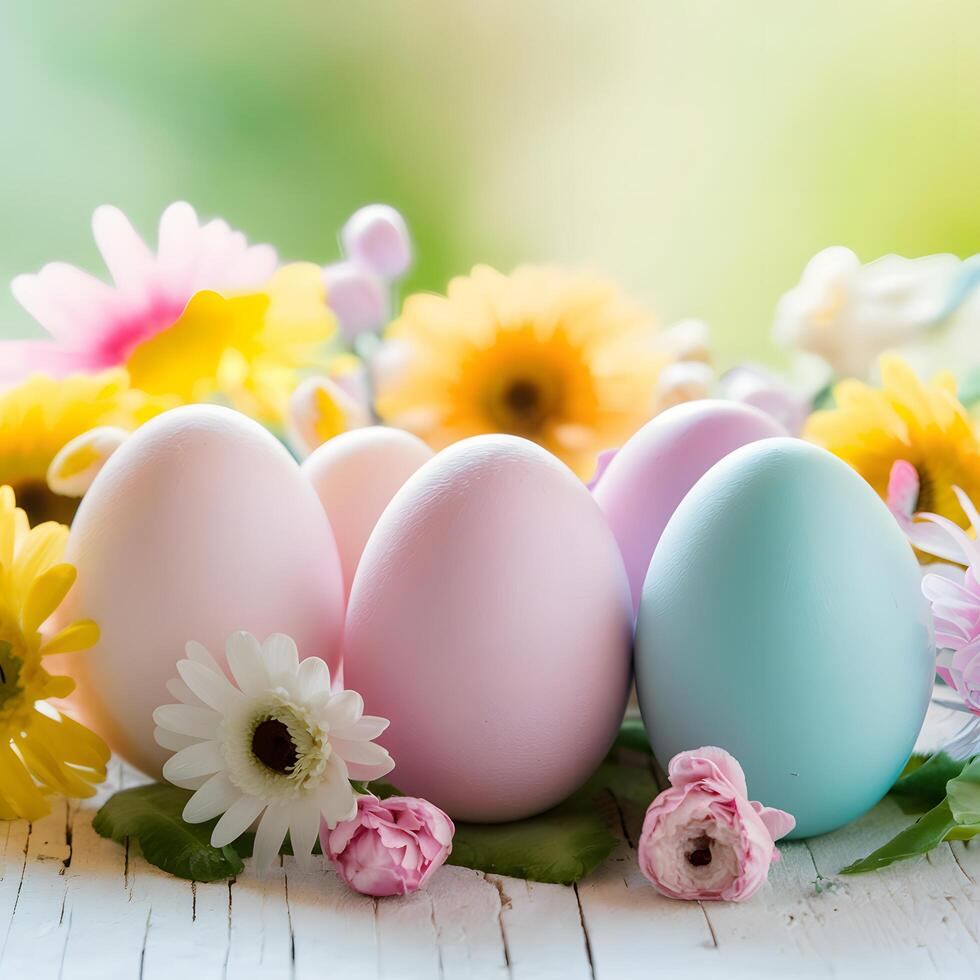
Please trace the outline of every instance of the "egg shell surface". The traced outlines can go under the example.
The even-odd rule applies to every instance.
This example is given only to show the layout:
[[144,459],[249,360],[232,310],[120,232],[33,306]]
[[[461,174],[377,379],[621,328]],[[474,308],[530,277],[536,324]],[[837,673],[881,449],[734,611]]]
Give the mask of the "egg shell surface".
[[431,800],[459,820],[494,822],[529,817],[562,801],[590,777],[611,745],[623,716],[630,680],[631,615],[627,580],[617,546],[588,490],[563,463],[533,443],[515,436],[489,435],[462,440],[439,453],[408,480],[384,512],[367,543],[352,586],[345,639],[345,671],[348,685],[363,694],[367,711],[392,720],[381,740],[397,762],[391,780],[402,792]]
[[344,576],[345,599],[349,594],[354,575],[366,542],[378,519],[396,492],[413,473],[433,456],[433,452],[421,439],[403,430],[389,427],[372,426],[352,430],[334,437],[316,449],[302,464],[302,472],[314,487],[331,524],[337,544]]
[[798,822],[792,837],[807,837],[835,830],[873,807],[891,787],[911,753],[931,696],[935,662],[930,609],[922,594],[919,565],[893,517],[868,484],[846,464],[819,447],[794,439],[771,439],[739,448],[708,471],[683,500],[663,533],[646,578],[637,627],[635,663],[639,703],[658,760],[664,766],[678,752],[706,745],[720,746],[734,755],[745,769],[750,798],[792,813]]
[[59,658],[79,684],[72,701],[84,721],[103,736],[117,754],[155,778],[169,754],[153,739],[153,709],[176,700],[166,689],[189,640],[201,641],[223,665],[225,640],[236,630],[249,630],[261,640],[278,631],[295,639],[302,657],[318,654],[335,670],[339,663],[344,610],[341,568],[332,532],[316,495],[285,448],[260,425],[241,414],[221,407],[198,405],[172,409],[141,427],[108,461],[84,497],[73,524],[65,559],[77,568],[77,581],[56,616],[61,625],[78,618],[91,618],[100,625],[101,639],[92,650]]
[[593,491],[621,549],[629,578],[635,615],[639,605],[643,584],[651,558],[670,517],[687,492],[708,469],[733,450],[759,439],[786,435],[785,429],[770,416],[752,407],[729,401],[704,399],[677,405],[659,414],[635,433],[614,456]]

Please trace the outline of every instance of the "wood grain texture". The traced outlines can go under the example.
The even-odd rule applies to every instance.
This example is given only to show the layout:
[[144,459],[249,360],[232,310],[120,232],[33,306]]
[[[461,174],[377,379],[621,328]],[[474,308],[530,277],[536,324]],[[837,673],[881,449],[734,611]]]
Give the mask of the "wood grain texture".
[[[754,899],[742,905],[674,902],[657,895],[638,871],[635,848],[642,811],[626,800],[610,800],[619,807],[621,843],[609,860],[575,888],[528,882],[452,867],[443,868],[426,891],[403,899],[374,900],[353,893],[320,861],[306,874],[289,857],[265,877],[248,871],[232,883],[193,884],[170,877],[91,829],[92,814],[108,795],[139,778],[118,763],[96,799],[82,804],[58,802],[51,815],[34,824],[0,824],[0,978],[212,978],[237,977],[476,978],[626,980],[657,975],[695,977],[822,976],[977,977],[980,967],[980,843],[943,844],[930,855],[868,875],[840,878],[838,869],[884,842],[908,821],[891,799],[837,834],[785,845],[768,883]],[[933,741],[959,722],[934,710],[925,739]]]

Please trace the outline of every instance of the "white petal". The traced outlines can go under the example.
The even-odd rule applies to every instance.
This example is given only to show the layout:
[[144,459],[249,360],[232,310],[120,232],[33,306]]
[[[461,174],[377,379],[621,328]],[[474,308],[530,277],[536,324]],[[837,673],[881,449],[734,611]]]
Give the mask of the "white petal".
[[369,765],[382,765],[391,760],[388,752],[381,746],[374,742],[361,740],[351,741],[331,736],[330,741],[332,748],[343,758],[346,763],[357,763]]
[[231,843],[243,834],[251,825],[265,807],[266,800],[256,797],[243,795],[226,810],[214,828],[211,839],[212,846],[219,848]]
[[347,766],[349,778],[357,781],[370,782],[388,775],[395,767],[395,763],[389,755],[384,761],[376,765],[363,764],[351,762]]
[[157,726],[154,730],[154,738],[158,745],[173,752],[177,752],[196,744],[201,740],[190,736],[183,735]]
[[346,740],[369,740],[379,737],[390,725],[389,720],[381,717],[364,715],[356,722],[343,728],[331,727],[331,734]]
[[271,634],[262,645],[262,650],[270,677],[274,678],[281,674],[295,674],[298,668],[298,652],[295,642],[288,636],[284,634]]
[[183,811],[183,819],[189,823],[200,823],[211,819],[228,810],[242,795],[241,791],[233,785],[225,772],[218,772],[209,779],[188,801]]
[[204,706],[202,701],[191,691],[183,681],[178,678],[173,678],[166,683],[166,687],[169,693],[181,703],[200,707]]
[[326,719],[332,730],[335,729],[340,730],[348,728],[357,722],[363,716],[364,704],[362,697],[356,691],[343,690],[331,697],[324,709]]
[[214,657],[204,645],[196,641],[189,641],[185,647],[185,653],[187,658],[206,667],[220,673],[221,669]]
[[356,798],[347,776],[346,767],[333,755],[328,763],[328,777],[317,789],[317,798],[321,813],[329,828],[333,829],[337,823],[352,818],[356,812]]
[[264,871],[273,866],[284,841],[289,825],[289,805],[269,805],[258,826],[255,840],[253,854],[257,870]]
[[290,806],[289,821],[289,832],[293,854],[299,866],[304,870],[310,870],[312,866],[311,856],[320,826],[320,809],[317,799],[313,795]]
[[297,672],[297,678],[301,696],[307,698],[321,691],[330,691],[330,673],[325,661],[318,657],[312,656],[303,660],[299,665]]
[[180,660],[177,665],[180,676],[192,691],[207,705],[224,715],[243,702],[244,695],[234,687],[223,673],[209,669],[200,664],[190,660]]
[[163,705],[154,710],[152,717],[158,726],[182,735],[195,736],[200,739],[215,739],[218,735],[220,716],[212,709],[179,704],[181,705]]
[[268,690],[270,683],[270,678],[263,659],[261,647],[255,637],[243,630],[230,635],[226,645],[226,657],[233,676],[241,689],[246,695],[257,696]]
[[166,762],[163,768],[163,777],[169,781],[184,780],[201,776],[206,776],[219,771],[223,768],[224,762],[218,741],[204,741],[180,750]]

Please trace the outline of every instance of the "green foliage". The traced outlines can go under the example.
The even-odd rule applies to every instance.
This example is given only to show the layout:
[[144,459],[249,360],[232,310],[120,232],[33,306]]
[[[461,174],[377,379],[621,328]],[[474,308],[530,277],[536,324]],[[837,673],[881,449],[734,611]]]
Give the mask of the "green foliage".
[[[450,863],[487,872],[543,882],[573,884],[588,874],[614,849],[618,840],[615,830],[638,824],[646,807],[658,789],[649,771],[621,765],[610,757],[584,787],[559,806],[533,818],[501,824],[457,823]],[[191,792],[159,783],[118,792],[99,811],[92,825],[100,835],[122,842],[126,839],[137,842],[148,862],[179,877],[208,882],[233,877],[243,871],[243,859],[251,856],[255,836],[248,832],[226,848],[214,848],[209,841],[216,820],[192,826],[180,817]],[[649,753],[649,745],[640,723],[626,722],[616,745]],[[380,799],[400,794],[398,790],[389,783],[373,783],[370,788]],[[288,837],[280,853],[292,854]]]
[[877,870],[898,861],[926,853],[945,840],[968,840],[980,832],[980,756],[970,761],[956,762],[943,752],[917,765],[909,766],[892,791],[912,805],[933,804],[931,808],[913,824],[873,853],[843,869],[841,874],[852,874]]
[[948,782],[960,775],[968,760],[954,760],[943,751],[933,756],[913,756],[903,773],[890,792],[905,812],[911,814],[921,814],[938,805],[946,796]]
[[205,882],[221,880],[236,876],[245,868],[240,854],[234,845],[216,849],[209,842],[216,820],[194,825],[187,823],[180,817],[191,792],[166,784],[158,783],[122,791],[114,795],[98,812],[93,821],[93,827],[100,835],[121,843],[128,839],[137,842],[144,856],[149,863],[179,877]]
[[943,841],[956,825],[948,803],[944,801],[923,816],[914,824],[900,833],[885,845],[863,859],[853,863],[841,870],[841,874],[854,874],[881,869],[897,861],[906,859],[927,852]]

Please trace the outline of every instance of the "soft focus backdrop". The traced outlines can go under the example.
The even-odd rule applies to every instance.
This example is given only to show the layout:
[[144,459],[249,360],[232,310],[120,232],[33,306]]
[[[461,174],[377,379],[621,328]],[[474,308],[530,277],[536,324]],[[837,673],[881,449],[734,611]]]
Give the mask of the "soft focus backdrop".
[[[73,260],[100,271],[88,224],[96,204],[117,203],[148,234],[168,202],[187,198],[205,215],[222,215],[257,241],[272,241],[286,257],[326,261],[336,256],[335,230],[358,205],[381,199],[402,208],[415,234],[420,258],[410,288],[442,288],[448,277],[484,260],[506,269],[529,259],[593,266],[618,277],[666,321],[689,315],[709,320],[721,364],[747,357],[778,359],[769,337],[773,305],[813,253],[829,243],[848,244],[866,261],[889,251],[912,255],[948,250],[964,256],[980,251],[980,8],[974,0],[732,3],[580,0],[386,3],[248,2],[53,0],[30,4],[1,0],[0,78],[5,114],[0,170],[0,275],[4,280],[53,259]],[[0,336],[29,335],[37,329],[2,288]]]

